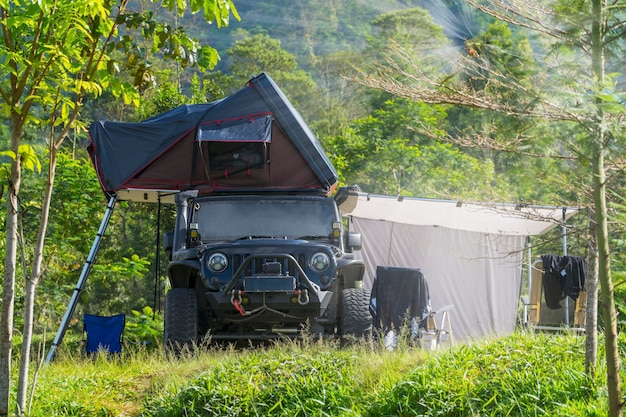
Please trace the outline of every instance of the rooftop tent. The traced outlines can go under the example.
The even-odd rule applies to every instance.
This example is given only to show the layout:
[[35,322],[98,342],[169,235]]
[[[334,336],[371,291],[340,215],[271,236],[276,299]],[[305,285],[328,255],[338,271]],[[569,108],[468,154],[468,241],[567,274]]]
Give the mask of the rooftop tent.
[[245,87],[228,97],[208,104],[185,105],[138,123],[127,123],[100,121],[92,124],[89,129],[91,140],[89,151],[101,185],[105,193],[110,196],[115,194],[118,200],[127,200],[155,202],[159,196],[173,202],[172,194],[183,190],[196,189],[202,194],[235,191],[245,192],[262,191],[308,192],[331,194],[339,177],[316,138],[295,109],[270,77],[263,73],[250,79]]
[[433,311],[452,304],[451,323],[455,339],[468,339],[510,333],[515,329],[519,305],[524,257],[527,246],[527,237],[547,232],[575,214],[577,209],[557,207],[520,206],[501,204],[468,204],[455,201],[373,195],[354,191],[338,199],[342,215],[350,217],[350,229],[362,233],[362,249],[359,253],[366,265],[365,287],[371,287],[377,266],[419,268],[427,278]]

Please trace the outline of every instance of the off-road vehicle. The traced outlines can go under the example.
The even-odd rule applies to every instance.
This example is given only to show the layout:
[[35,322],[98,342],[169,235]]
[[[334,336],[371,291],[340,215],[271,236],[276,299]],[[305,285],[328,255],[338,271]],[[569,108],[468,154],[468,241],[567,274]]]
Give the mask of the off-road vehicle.
[[206,340],[253,341],[282,337],[295,337],[305,332],[326,336],[365,335],[372,328],[369,310],[369,291],[361,288],[364,264],[355,258],[351,250],[360,248],[360,234],[345,232],[335,199],[317,195],[283,195],[274,193],[250,195],[214,195],[197,197],[197,192],[183,192],[176,195],[177,219],[174,233],[168,235],[166,246],[172,251],[168,272],[171,289],[166,293],[164,336],[167,346],[188,345]]
[[100,121],[90,125],[90,154],[103,190],[113,204],[116,200],[177,205],[176,227],[167,240],[171,260],[168,269],[170,287],[165,299],[165,341],[167,345],[190,344],[206,339],[257,340],[296,335],[306,329],[322,335],[362,334],[370,325],[367,291],[359,287],[364,271],[363,263],[354,257],[351,251],[361,245],[357,234],[346,233],[333,193],[338,183],[338,174],[318,140],[280,89],[266,73],[251,78],[244,87],[231,95],[210,103],[184,105],[138,123]]

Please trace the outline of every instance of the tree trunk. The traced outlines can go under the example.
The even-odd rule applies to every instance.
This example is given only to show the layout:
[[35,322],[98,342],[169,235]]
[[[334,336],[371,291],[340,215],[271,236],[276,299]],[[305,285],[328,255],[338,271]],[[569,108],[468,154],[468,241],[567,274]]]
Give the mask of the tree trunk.
[[23,314],[24,324],[24,330],[23,339],[21,347],[21,353],[19,373],[17,388],[17,395],[15,409],[15,415],[20,416],[24,415],[26,407],[26,393],[28,382],[28,377],[30,357],[30,346],[32,342],[32,335],[34,311],[33,307],[36,287],[36,283],[30,277],[26,279],[24,298],[24,310]]
[[18,152],[21,141],[22,123],[19,116],[13,115],[11,123],[11,149],[17,157],[12,161],[7,197],[6,232],[6,247],[4,267],[3,282],[2,310],[0,320],[0,416],[7,416],[9,412],[9,404],[11,384],[11,367],[15,293],[15,280],[17,255],[19,196],[21,181],[21,162]]
[[610,267],[610,257],[606,201],[606,183],[604,163],[604,154],[602,150],[593,159],[593,185],[594,189],[595,213],[597,228],[598,258],[598,278],[600,286],[600,292],[599,296],[602,316],[605,329],[605,350],[607,370],[607,385],[610,417],[622,417],[621,382],[619,373],[620,367],[620,361],[617,340],[617,316],[614,301],[614,292]]
[[48,175],[45,192],[42,203],[42,209],[36,245],[33,260],[32,268],[30,276],[26,279],[24,307],[24,318],[23,339],[21,349],[20,369],[17,388],[16,407],[16,415],[23,415],[26,408],[30,358],[34,320],[34,310],[36,289],[40,279],[42,271],[43,257],[43,252],[49,217],[49,211],[51,203],[57,159],[57,151],[51,143],[49,155]]
[[[10,383],[11,373],[12,341],[15,296],[14,292],[15,286],[15,271],[16,265],[17,243],[18,204],[17,193],[14,186],[16,178],[19,182],[19,175],[12,175],[7,196],[6,237],[6,249],[3,279],[3,289],[0,337],[0,416],[7,416],[9,408]],[[15,164],[13,164],[13,171],[15,171]]]
[[594,378],[597,365],[598,345],[597,323],[598,313],[598,256],[597,243],[595,237],[596,233],[595,220],[590,220],[590,237],[587,280],[585,280],[586,300],[585,325],[586,344],[585,371],[588,376]]
[[[597,109],[595,118],[596,132],[591,145],[594,205],[596,225],[596,236],[598,252],[598,279],[600,287],[599,295],[605,335],[605,356],[607,368],[607,386],[610,417],[622,417],[622,400],[620,370],[620,360],[617,339],[617,317],[614,299],[614,292],[610,264],[610,255],[607,213],[605,156],[607,151],[606,137],[604,124],[603,101],[599,96],[596,100]],[[605,21],[606,6],[603,0],[592,0],[592,29],[591,33],[592,49],[592,64],[593,74],[596,81],[596,90],[601,91],[604,87],[604,40],[603,26]]]

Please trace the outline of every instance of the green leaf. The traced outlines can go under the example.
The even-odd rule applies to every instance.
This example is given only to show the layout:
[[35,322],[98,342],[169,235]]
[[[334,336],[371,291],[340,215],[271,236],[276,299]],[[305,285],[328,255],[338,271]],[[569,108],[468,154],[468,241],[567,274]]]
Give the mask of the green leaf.
[[197,13],[198,12],[202,9],[204,4],[204,0],[191,0],[190,3],[190,7],[193,14]]
[[198,60],[197,65],[202,69],[213,69],[218,63],[220,59],[219,52],[218,54],[217,50],[209,46],[202,46],[199,51],[197,58]]
[[14,160],[16,159],[16,155],[14,151],[9,150],[7,151],[0,151],[0,156],[7,156]]
[[63,103],[61,107],[61,117],[64,121],[65,120],[69,119],[70,111],[70,109],[67,103]]
[[606,102],[611,102],[616,103],[614,102],[619,102],[619,100],[617,96],[613,94],[598,94],[598,98]]
[[18,149],[18,153],[20,156],[23,167],[27,169],[32,171],[41,172],[41,164],[38,158],[34,148],[30,145],[26,144],[21,144]]
[[230,11],[237,20],[238,21],[242,20],[241,19],[240,15],[239,15],[234,3],[233,4],[232,0],[227,0],[228,6]]

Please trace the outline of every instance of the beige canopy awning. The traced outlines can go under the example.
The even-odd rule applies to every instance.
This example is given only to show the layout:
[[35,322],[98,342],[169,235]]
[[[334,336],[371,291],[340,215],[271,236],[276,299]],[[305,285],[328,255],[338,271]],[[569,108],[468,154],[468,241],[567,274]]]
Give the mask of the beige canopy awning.
[[567,220],[577,212],[579,208],[565,207],[548,207],[495,203],[466,203],[457,201],[387,196],[356,192],[350,194],[348,198],[340,204],[341,215],[373,220],[381,220],[410,225],[443,227],[466,231],[505,235],[516,235],[529,236],[542,234],[561,224],[563,220]]

